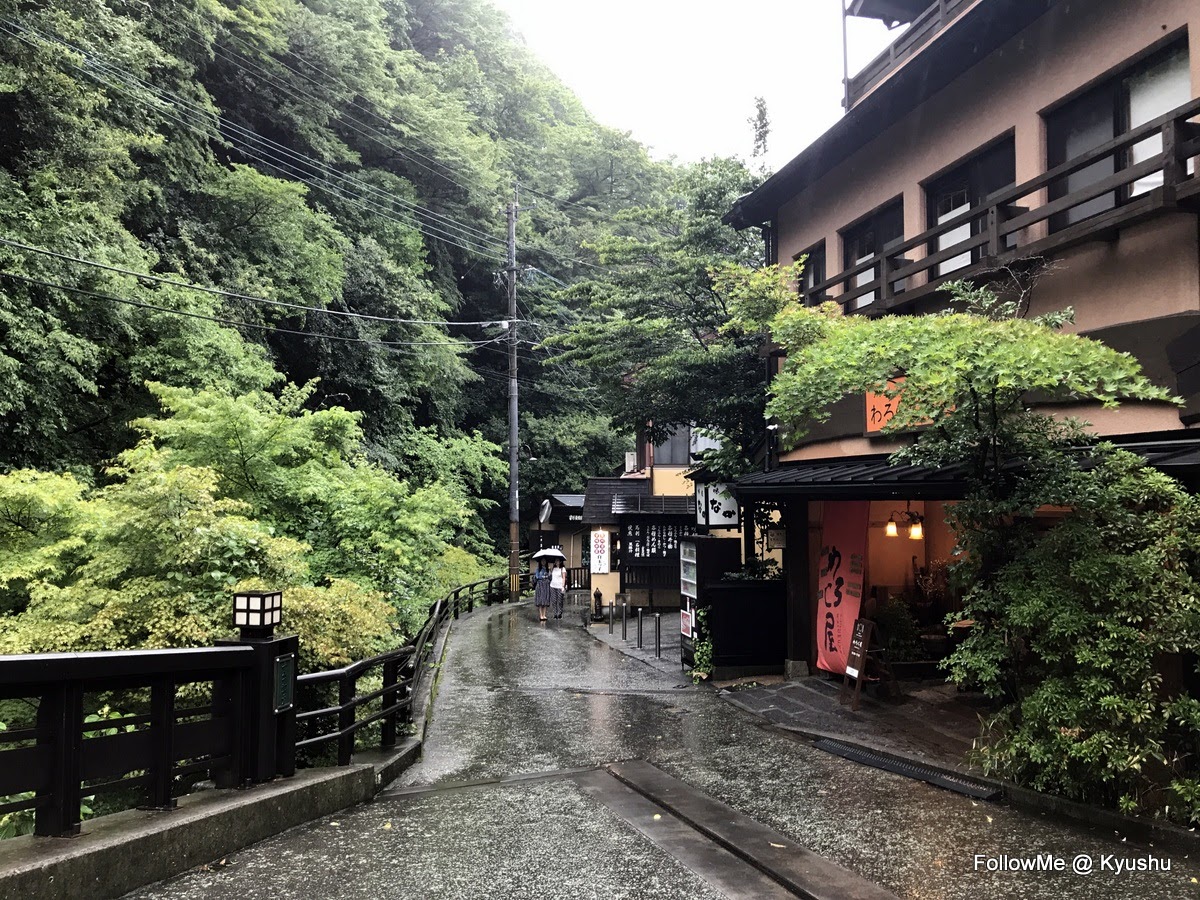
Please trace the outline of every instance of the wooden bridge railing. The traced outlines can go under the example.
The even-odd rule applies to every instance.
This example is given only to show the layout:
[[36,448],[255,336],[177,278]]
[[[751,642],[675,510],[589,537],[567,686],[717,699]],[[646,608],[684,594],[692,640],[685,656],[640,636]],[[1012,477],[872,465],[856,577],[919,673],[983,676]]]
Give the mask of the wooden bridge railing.
[[[35,835],[70,835],[80,831],[82,797],[135,788],[151,808],[173,807],[173,787],[179,777],[198,772],[209,772],[221,787],[241,784],[246,777],[247,687],[257,655],[252,647],[233,646],[219,648],[0,656],[0,700],[36,703],[33,725],[0,732],[0,813],[33,809]],[[132,692],[132,713],[87,722],[84,711],[102,705],[85,703],[86,697],[111,696],[112,692]],[[208,690],[210,702],[178,706],[179,688],[199,685]]]
[[[336,741],[338,765],[350,764],[357,734],[375,722],[382,722],[382,746],[395,746],[400,725],[412,721],[412,702],[440,626],[481,603],[490,604],[507,600],[507,575],[458,587],[432,605],[428,617],[411,644],[335,670],[295,677],[296,637],[240,642],[213,648],[0,656],[0,708],[18,715],[8,730],[0,730],[0,814],[33,810],[35,835],[78,834],[84,797],[119,791],[138,793],[149,808],[170,809],[186,778],[211,778],[221,787],[240,786],[294,773],[296,750]],[[297,689],[320,698],[324,686],[336,686],[336,703],[305,703]],[[123,710],[107,718],[86,714],[113,702],[117,696]],[[379,669],[381,686],[359,694],[360,680]],[[302,726],[306,735],[297,741],[297,726]],[[377,699],[378,710],[365,711]]]

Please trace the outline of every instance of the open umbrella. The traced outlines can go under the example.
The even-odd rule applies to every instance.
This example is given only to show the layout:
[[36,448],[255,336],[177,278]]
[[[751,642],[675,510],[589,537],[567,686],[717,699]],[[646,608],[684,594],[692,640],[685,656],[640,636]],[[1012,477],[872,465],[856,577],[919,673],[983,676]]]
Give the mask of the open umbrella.
[[532,555],[532,559],[539,559],[546,558],[561,559],[565,560],[565,555],[560,549],[554,548],[547,548],[538,551]]

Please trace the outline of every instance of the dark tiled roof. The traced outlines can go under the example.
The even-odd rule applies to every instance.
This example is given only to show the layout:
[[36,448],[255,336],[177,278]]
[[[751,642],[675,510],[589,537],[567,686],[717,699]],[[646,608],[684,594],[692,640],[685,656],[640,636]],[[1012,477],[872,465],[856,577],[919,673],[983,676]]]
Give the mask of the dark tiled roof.
[[802,494],[818,499],[954,499],[962,496],[966,486],[956,470],[936,470],[915,466],[891,466],[886,455],[875,456],[805,461],[785,464],[774,470],[742,477],[735,487],[740,497],[759,498],[787,494]]
[[583,505],[583,522],[589,524],[616,524],[618,520],[613,511],[614,498],[648,497],[650,493],[650,481],[644,478],[630,479],[614,477],[589,478]]
[[[962,497],[966,489],[962,466],[933,469],[917,466],[889,465],[887,456],[878,455],[787,463],[772,471],[745,476],[736,483],[738,496],[754,499],[785,495],[802,495],[817,499],[956,499]],[[1141,455],[1148,464],[1178,478],[1190,486],[1200,473],[1200,437],[1182,435],[1176,438],[1154,440],[1112,439],[1121,448]]]
[[554,493],[549,496],[553,502],[564,507],[583,508],[586,494],[574,494]]

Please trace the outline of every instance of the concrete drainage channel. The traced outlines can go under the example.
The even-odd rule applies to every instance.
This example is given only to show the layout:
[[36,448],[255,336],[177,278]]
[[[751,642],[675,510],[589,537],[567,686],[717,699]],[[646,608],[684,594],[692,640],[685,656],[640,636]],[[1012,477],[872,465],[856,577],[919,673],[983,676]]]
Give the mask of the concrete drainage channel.
[[896,900],[895,894],[831,861],[642,760],[630,760],[596,768],[559,770],[494,779],[391,790],[381,794],[377,801],[403,803],[407,799],[455,791],[475,790],[567,779],[657,846],[732,900],[800,897],[809,900]]

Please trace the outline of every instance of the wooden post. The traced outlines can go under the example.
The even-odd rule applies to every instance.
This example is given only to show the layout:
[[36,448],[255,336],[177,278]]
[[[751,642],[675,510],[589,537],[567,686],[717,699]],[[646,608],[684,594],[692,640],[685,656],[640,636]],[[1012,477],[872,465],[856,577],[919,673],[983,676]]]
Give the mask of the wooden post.
[[1180,120],[1174,119],[1164,124],[1162,133],[1163,155],[1163,201],[1167,204],[1174,204],[1176,200],[1176,187],[1187,178],[1186,163],[1182,156],[1184,143],[1183,124]]
[[[394,747],[397,740],[397,712],[393,712],[384,717],[382,725],[381,746],[385,748]],[[395,659],[384,661],[383,668],[383,687],[386,688],[398,684],[399,661]],[[385,707],[392,706],[400,701],[401,691],[398,690],[383,694],[382,701]]]
[[151,739],[153,743],[150,800],[150,806],[155,809],[173,809],[177,803],[172,796],[174,757],[175,682],[169,676],[156,678],[151,688]]
[[787,541],[783,554],[783,566],[786,583],[787,611],[787,648],[786,663],[792,674],[810,661],[812,614],[810,603],[809,527],[808,502],[807,497],[789,498],[783,510]]
[[345,677],[339,683],[339,700],[340,710],[338,716],[338,726],[340,734],[338,740],[338,766],[345,766],[351,764],[355,740],[355,734],[350,730],[355,722],[355,709],[351,704],[355,696],[357,679],[353,677]]
[[995,204],[988,208],[986,228],[988,236],[987,253],[989,266],[995,266],[1004,250],[1000,227],[1004,219],[1003,213],[1000,207]]
[[894,268],[891,258],[884,252],[880,258],[879,270],[880,274],[880,278],[879,297],[883,308],[887,307],[888,303],[893,297],[893,289],[891,276]]
[[38,729],[46,733],[38,738],[38,745],[48,746],[50,761],[50,782],[48,802],[36,810],[34,834],[42,836],[61,836],[78,834],[80,829],[81,771],[81,750],[83,721],[81,684],[77,682],[65,682],[54,687],[41,697],[37,718]]

